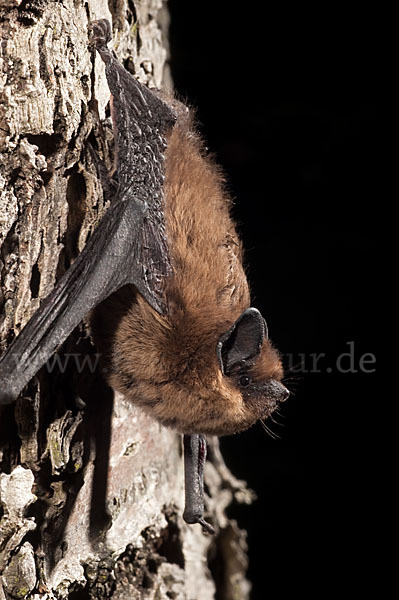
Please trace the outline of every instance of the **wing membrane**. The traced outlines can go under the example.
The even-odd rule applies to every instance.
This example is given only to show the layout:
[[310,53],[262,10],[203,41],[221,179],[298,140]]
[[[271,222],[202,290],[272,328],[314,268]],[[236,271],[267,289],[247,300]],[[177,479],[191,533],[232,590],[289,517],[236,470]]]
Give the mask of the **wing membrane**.
[[165,103],[128,73],[106,46],[107,39],[103,32],[109,25],[103,20],[94,25],[97,47],[106,65],[106,74],[113,100],[113,114],[117,160],[116,191],[112,204],[84,249],[31,319],[0,360],[0,405],[12,402],[35,374],[73,330],[87,313],[125,284],[133,284],[147,301],[160,313],[165,312],[164,279],[172,273],[165,231],[163,195],[165,136],[175,121],[175,114]]

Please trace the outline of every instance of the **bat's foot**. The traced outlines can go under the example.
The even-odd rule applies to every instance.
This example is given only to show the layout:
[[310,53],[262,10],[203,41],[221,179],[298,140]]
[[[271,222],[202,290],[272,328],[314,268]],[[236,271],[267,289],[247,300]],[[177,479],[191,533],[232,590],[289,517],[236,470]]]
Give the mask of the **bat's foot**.
[[198,520],[198,523],[201,525],[204,532],[214,535],[216,533],[215,530],[212,525],[211,525],[202,518]]
[[199,517],[195,515],[191,515],[187,513],[186,509],[183,515],[183,518],[186,523],[190,525],[196,524],[200,524],[202,528],[203,532],[214,535],[215,534],[215,530],[213,526],[205,520],[202,516],[200,517]]
[[92,22],[90,25],[90,42],[97,48],[106,47],[112,38],[112,31],[110,22],[106,19],[102,19]]

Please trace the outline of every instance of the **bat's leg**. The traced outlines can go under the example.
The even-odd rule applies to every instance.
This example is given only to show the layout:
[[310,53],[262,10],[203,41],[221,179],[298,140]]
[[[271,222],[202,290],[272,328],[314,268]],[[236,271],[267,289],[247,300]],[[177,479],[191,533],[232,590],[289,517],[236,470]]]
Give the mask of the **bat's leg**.
[[206,458],[206,441],[204,435],[195,435],[184,435],[184,457],[185,479],[185,509],[183,515],[184,520],[189,524],[199,523],[206,532],[214,534],[215,532],[214,528],[203,519],[204,505],[204,494],[203,471]]

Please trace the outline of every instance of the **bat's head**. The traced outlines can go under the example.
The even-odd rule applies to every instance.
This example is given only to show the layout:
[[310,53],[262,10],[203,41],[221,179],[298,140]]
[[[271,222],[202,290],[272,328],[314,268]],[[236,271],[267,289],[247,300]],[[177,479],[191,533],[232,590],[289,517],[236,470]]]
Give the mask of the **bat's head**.
[[[266,419],[290,394],[282,383],[283,371],[279,355],[269,340],[265,321],[257,309],[249,308],[243,312],[230,328],[221,335],[210,331],[206,332],[205,323],[198,323],[198,319],[183,319],[182,323],[173,328],[174,334],[164,345],[157,361],[163,375],[153,394],[157,401],[152,403],[150,412],[163,423],[185,433],[199,433],[219,435],[232,434],[246,429],[260,419]],[[142,398],[147,395],[148,387],[138,391]],[[163,362],[169,356],[169,367],[161,368]]]
[[171,319],[164,318],[150,308],[145,300],[139,297],[137,304],[114,333],[111,345],[112,355],[108,363],[111,368],[108,377],[112,386],[163,424],[186,434],[200,433],[218,435],[232,434],[246,429],[260,419],[266,419],[290,394],[281,382],[283,373],[280,357],[268,338],[266,323],[258,310],[250,307],[242,313],[232,325],[228,326],[224,317],[217,326],[203,305],[196,311],[177,310]]
[[283,402],[289,397],[289,391],[281,382],[283,375],[283,371],[279,354],[269,341],[266,322],[259,311],[254,308],[249,308],[242,313],[230,329],[220,337],[217,346],[217,356],[221,374],[221,380],[222,387],[226,388],[225,394],[236,404],[236,408],[233,412],[230,424],[231,432],[239,431],[247,428],[259,419],[266,419],[278,407],[279,403]]

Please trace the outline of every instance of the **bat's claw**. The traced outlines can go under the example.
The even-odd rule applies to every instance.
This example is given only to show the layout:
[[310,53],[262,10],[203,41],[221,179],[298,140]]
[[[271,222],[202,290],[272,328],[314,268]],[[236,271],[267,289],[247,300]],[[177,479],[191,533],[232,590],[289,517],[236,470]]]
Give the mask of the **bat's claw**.
[[112,31],[110,22],[106,19],[100,19],[102,20],[93,21],[90,25],[89,32],[90,30],[90,42],[97,48],[106,47],[112,38]]
[[190,514],[186,508],[183,514],[183,518],[186,523],[190,525],[196,524],[200,524],[202,528],[203,532],[214,535],[216,533],[214,527],[209,523],[201,516]]
[[211,525],[202,518],[201,517],[198,521],[199,524],[201,525],[204,532],[214,535],[216,533],[215,530],[212,525]]

